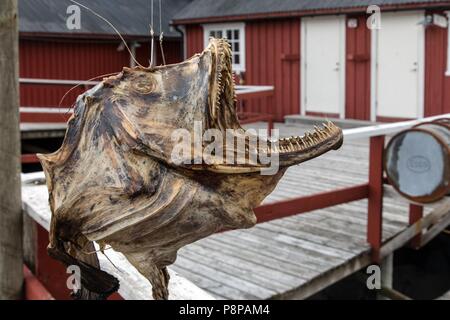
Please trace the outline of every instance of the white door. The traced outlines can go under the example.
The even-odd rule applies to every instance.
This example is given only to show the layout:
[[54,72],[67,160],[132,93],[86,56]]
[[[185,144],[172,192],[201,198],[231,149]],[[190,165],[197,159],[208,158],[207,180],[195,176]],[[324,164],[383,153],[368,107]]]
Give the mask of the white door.
[[302,88],[301,92],[302,96],[302,103],[301,110],[303,115],[306,112],[337,114],[344,118],[345,102],[345,16],[325,16],[323,17],[303,18],[301,24],[302,38],[301,36],[302,49],[301,80]]
[[404,118],[415,118],[423,116],[424,84],[424,25],[418,24],[424,20],[424,12],[402,12],[400,13],[384,13],[381,17],[381,29],[377,31],[378,35],[377,66],[376,84],[377,84],[376,104],[377,116],[385,117]]

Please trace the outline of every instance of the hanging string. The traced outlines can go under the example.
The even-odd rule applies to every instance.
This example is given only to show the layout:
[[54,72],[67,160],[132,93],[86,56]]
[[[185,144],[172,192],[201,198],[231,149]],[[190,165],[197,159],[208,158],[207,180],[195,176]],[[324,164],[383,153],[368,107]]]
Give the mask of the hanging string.
[[150,56],[150,63],[149,67],[152,68],[154,67],[154,37],[153,18],[153,0],[151,0],[150,5],[150,26],[149,24],[150,30],[151,41]]
[[159,40],[161,53],[163,65],[166,65],[164,50],[163,45],[163,38],[162,19],[162,7],[161,0],[159,0],[159,27],[160,33]]
[[68,0],[71,2],[87,10],[93,14],[94,15],[106,22],[115,32],[118,36],[119,36],[130,55],[133,60],[137,65],[142,67],[142,65],[137,61],[132,52],[128,46],[126,42],[120,33],[117,29],[112,23],[102,16],[90,8],[78,2],[73,0]]
[[112,249],[112,247],[111,246],[107,247],[104,247],[100,246],[100,249],[92,251],[85,251],[78,243],[71,241],[68,242],[70,243],[76,247],[80,252],[86,255],[91,255],[96,254],[99,252],[101,252],[111,264],[112,266],[120,272],[123,273],[123,271],[118,268],[106,254],[105,251],[108,250]]

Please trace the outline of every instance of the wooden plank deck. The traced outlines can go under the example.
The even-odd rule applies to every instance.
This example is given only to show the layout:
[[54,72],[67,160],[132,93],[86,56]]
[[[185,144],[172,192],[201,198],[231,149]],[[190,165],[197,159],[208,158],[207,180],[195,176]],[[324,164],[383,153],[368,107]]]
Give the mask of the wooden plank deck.
[[[370,248],[366,241],[367,216],[367,199],[260,224],[249,230],[240,230],[214,235],[181,249],[173,269],[219,299],[268,299],[273,298],[296,299],[305,298],[369,264],[370,260],[369,255]],[[329,153],[319,158],[289,169],[273,193],[266,199],[266,203],[368,182],[368,138],[360,141],[344,142],[344,146],[338,151]],[[385,242],[406,228],[408,224],[408,203],[387,187],[384,203],[383,238]],[[298,135],[310,128],[296,125],[277,125],[281,136]],[[264,128],[263,123],[252,127],[257,128]]]
[[[171,269],[218,299],[301,299],[311,295],[369,264],[370,260],[369,254],[370,248],[366,242],[367,214],[367,199],[259,224],[252,229],[231,231],[214,235],[181,249],[176,262]],[[266,199],[266,203],[368,182],[368,139],[345,142],[342,148],[311,161],[289,169],[274,192]],[[387,186],[384,201],[383,240],[385,241],[402,232],[408,225],[408,204]],[[31,187],[24,186],[23,191],[23,200],[26,211],[28,206],[34,206],[34,211],[48,211],[45,186]],[[302,125],[278,125],[282,136],[291,135],[299,135],[307,128]],[[260,123],[251,127],[266,128],[266,124]],[[425,213],[429,212],[431,208],[426,207]]]

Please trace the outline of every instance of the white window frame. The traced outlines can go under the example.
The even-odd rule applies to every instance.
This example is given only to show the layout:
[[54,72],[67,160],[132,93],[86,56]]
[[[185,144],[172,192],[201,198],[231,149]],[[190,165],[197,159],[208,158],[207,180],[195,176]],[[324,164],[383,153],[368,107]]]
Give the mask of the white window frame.
[[447,28],[448,32],[447,55],[447,66],[445,75],[450,77],[450,11],[446,11],[445,13],[446,13],[448,20]]
[[245,55],[245,23],[227,23],[223,24],[203,24],[204,43],[204,47],[208,46],[209,41],[209,37],[210,31],[217,31],[217,30],[221,31],[224,36],[226,35],[226,30],[239,30],[239,46],[240,50],[239,53],[239,57],[240,63],[238,64],[233,63],[232,67],[234,71],[238,72],[245,72],[245,65],[246,67],[245,60],[246,62]]

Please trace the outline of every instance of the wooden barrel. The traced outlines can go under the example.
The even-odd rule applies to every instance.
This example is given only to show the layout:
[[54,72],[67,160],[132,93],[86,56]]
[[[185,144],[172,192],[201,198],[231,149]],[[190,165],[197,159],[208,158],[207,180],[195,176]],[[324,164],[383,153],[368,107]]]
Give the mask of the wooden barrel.
[[415,202],[424,203],[430,203],[438,200],[450,193],[450,119],[442,119],[434,121],[420,124],[410,129],[401,132],[394,136],[389,142],[385,150],[384,157],[384,161],[385,169],[389,183],[403,196]]

